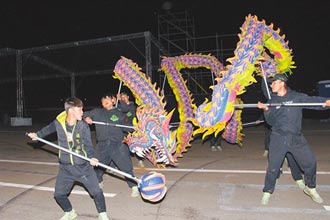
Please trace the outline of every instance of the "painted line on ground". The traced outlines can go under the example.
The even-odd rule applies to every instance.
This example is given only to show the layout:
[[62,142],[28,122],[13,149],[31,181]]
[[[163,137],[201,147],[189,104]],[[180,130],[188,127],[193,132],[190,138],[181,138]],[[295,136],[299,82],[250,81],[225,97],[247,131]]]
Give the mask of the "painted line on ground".
[[[19,188],[30,189],[42,191],[45,191],[54,192],[54,188],[50,187],[39,186],[23,184],[12,183],[4,182],[0,182],[0,186],[11,187]],[[86,191],[76,190],[72,190],[71,192],[72,194],[83,195],[89,195]],[[108,193],[103,193],[105,197],[114,197],[118,194]]]
[[[163,168],[145,168],[145,170],[150,171],[155,171],[174,172],[192,172],[211,173],[232,173],[251,174],[265,174],[266,172],[267,171],[253,170],[225,170],[207,169],[189,169],[175,168],[171,169]],[[318,171],[317,174],[324,175],[330,175],[330,171]],[[289,171],[283,171],[283,174],[291,174],[291,172]],[[140,167],[139,169],[141,169]]]
[[[195,172],[218,173],[234,173],[257,174],[265,174],[265,171],[251,170],[221,170],[199,169],[181,169],[183,168],[178,169],[174,168],[175,169],[169,169],[161,168],[163,169],[153,168],[137,168],[140,170],[157,171],[180,172]],[[264,211],[269,212],[279,212],[277,213],[288,212],[295,213],[296,211],[301,212],[303,211],[299,209],[277,208],[250,208],[246,209],[241,207],[234,207],[223,205],[220,207],[225,210],[245,211],[256,212]],[[38,186],[23,184],[12,183],[0,182],[0,186],[12,187],[29,189],[54,192],[54,188],[48,187]],[[0,159],[0,162],[16,163],[37,164],[47,165],[58,166],[58,163],[32,161],[10,160],[6,160]],[[304,209],[303,213],[310,214],[325,214],[324,212],[312,209],[307,209],[309,210]],[[86,191],[72,190],[71,194],[86,195],[90,195]],[[104,193],[104,197],[114,197],[118,194],[108,193]],[[248,184],[243,187],[247,187],[250,185],[254,187],[254,188],[258,188],[262,187],[261,185]],[[330,175],[330,172],[320,171],[319,170],[318,174]],[[330,211],[330,206],[323,206],[326,211]],[[283,174],[290,174],[290,171],[284,171]],[[285,187],[283,186],[278,186],[278,188]],[[291,187],[290,185],[286,188]]]
[[[252,174],[265,174],[266,172],[267,171],[255,170],[227,170],[207,169],[193,169],[173,168],[134,168],[137,170],[155,171],[172,172],[186,172],[207,173],[231,173]],[[45,162],[33,161],[13,160],[0,159],[0,162],[15,163],[35,164],[42,165],[47,165],[58,166],[58,163]],[[317,171],[318,176],[319,175],[330,175],[330,171]],[[291,174],[291,172],[289,171],[283,171],[283,174]]]
[[0,162],[15,163],[33,164],[43,165],[47,165],[58,166],[58,163],[46,162],[30,161],[16,160],[12,160],[0,159]]
[[326,209],[324,210],[330,211],[330,206],[322,206]]
[[[306,129],[302,131],[305,136],[308,133],[318,133],[323,132],[325,133],[330,132],[330,129]],[[245,129],[244,134],[264,134],[265,131],[263,130],[246,130]]]
[[329,215],[329,213],[327,210],[315,209],[295,208],[285,208],[265,207],[248,207],[236,206],[220,205],[220,209],[228,211],[237,211],[246,212],[265,213],[281,213],[292,214],[301,213],[313,215]]

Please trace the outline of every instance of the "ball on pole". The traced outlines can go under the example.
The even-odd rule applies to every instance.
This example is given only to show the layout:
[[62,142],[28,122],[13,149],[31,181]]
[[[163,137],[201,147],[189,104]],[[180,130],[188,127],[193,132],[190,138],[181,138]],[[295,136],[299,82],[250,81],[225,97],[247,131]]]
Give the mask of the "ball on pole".
[[153,202],[157,202],[161,200],[165,195],[167,191],[167,187],[165,185],[165,176],[162,174],[155,172],[151,172],[147,174],[146,174],[141,177],[141,181],[139,185],[140,192],[142,197],[147,200]]

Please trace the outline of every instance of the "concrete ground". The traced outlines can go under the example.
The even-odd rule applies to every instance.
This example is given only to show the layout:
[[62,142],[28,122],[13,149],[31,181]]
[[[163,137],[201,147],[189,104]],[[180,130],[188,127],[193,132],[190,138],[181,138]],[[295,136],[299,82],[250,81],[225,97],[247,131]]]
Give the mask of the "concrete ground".
[[[104,189],[109,216],[114,220],[253,220],[289,219],[293,220],[316,219],[321,220],[330,219],[330,122],[322,123],[318,121],[304,120],[304,133],[318,161],[317,189],[324,200],[323,204],[316,204],[298,188],[293,181],[285,163],[283,173],[277,183],[276,190],[271,197],[269,205],[265,206],[260,204],[265,173],[267,165],[267,158],[262,156],[263,152],[264,130],[263,126],[244,128],[245,136],[242,149],[235,145],[223,143],[223,150],[214,152],[210,151],[208,142],[204,143],[199,138],[192,142],[192,146],[183,158],[179,158],[179,165],[175,168],[169,168],[160,170],[154,169],[147,161],[145,169],[135,167],[135,176],[140,177],[152,170],[162,173],[166,176],[168,191],[166,197],[158,203],[152,203],[145,201],[141,198],[131,198],[129,188],[120,176],[106,175]],[[33,143],[24,135],[26,131],[35,131],[43,125],[34,125],[30,127],[0,127],[0,219],[7,220],[34,220],[38,219],[49,220],[58,220],[63,213],[53,198],[53,189],[58,169],[56,149],[46,145]],[[97,213],[92,200],[80,186],[75,186],[70,198],[75,209],[79,214],[79,220],[97,219]],[[137,159],[133,157],[133,163],[137,167]]]

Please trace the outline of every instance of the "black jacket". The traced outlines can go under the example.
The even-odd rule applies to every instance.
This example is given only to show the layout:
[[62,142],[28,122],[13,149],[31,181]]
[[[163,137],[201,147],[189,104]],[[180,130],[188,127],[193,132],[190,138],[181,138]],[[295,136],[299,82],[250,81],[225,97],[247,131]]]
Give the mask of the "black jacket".
[[[94,152],[93,145],[91,140],[91,136],[90,129],[87,123],[82,120],[77,122],[73,129],[72,133],[73,141],[69,143],[67,140],[65,120],[67,115],[65,111],[58,115],[54,121],[37,132],[38,137],[42,138],[52,133],[57,132],[58,144],[62,147],[86,157],[90,158],[94,158]],[[77,164],[82,164],[88,161],[80,158],[66,152],[62,152],[60,149],[59,154],[59,158],[60,162],[64,163]]]
[[[268,111],[265,111],[264,114],[266,120],[268,124],[272,126],[272,130],[280,133],[281,134],[291,133],[292,134],[300,134],[302,125],[302,109],[312,109],[319,110],[328,109],[321,106],[301,106],[297,107],[287,106],[270,106]],[[287,104],[296,103],[325,103],[327,98],[314,96],[309,96],[303,93],[299,93],[292,90],[288,88],[287,93],[283,96],[272,95],[272,99],[267,102],[270,103],[289,103]]]
[[[116,108],[109,110],[102,108],[98,108],[90,111],[84,112],[84,117],[89,117],[94,121],[102,122],[111,124],[126,125],[125,120],[125,116],[121,111]],[[97,141],[104,141],[109,140],[119,142],[123,141],[123,140],[126,135],[123,131],[131,131],[131,130],[124,128],[108,125],[103,125],[95,124],[96,133],[96,137]]]

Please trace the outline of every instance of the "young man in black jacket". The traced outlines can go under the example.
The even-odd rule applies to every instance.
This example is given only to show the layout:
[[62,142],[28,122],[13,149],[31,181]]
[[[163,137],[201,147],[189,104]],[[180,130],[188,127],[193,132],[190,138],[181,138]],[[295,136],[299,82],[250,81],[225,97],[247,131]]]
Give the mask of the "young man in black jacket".
[[[108,165],[112,162],[122,171],[131,175],[134,176],[132,163],[130,155],[129,148],[123,142],[125,135],[124,131],[131,131],[132,129],[123,128],[115,126],[95,124],[97,145],[96,148],[96,158],[102,163]],[[102,108],[97,108],[90,111],[84,112],[85,121],[89,124],[92,124],[94,121],[112,124],[118,124],[125,125],[126,123],[125,121],[126,117],[123,113],[114,106],[116,102],[116,96],[110,93],[108,93],[101,97]],[[126,178],[127,183],[132,190],[131,196],[136,198],[139,194],[139,191],[136,182],[128,178]],[[95,169],[101,188],[103,184],[103,175],[106,169],[98,167]]]
[[56,201],[66,214],[59,220],[72,220],[76,219],[78,215],[73,208],[68,198],[69,195],[75,182],[79,182],[84,185],[94,200],[97,210],[99,213],[99,220],[109,220],[106,213],[106,209],[105,200],[102,189],[99,186],[96,174],[92,166],[98,166],[98,161],[94,156],[94,151],[91,139],[91,135],[89,127],[82,119],[83,111],[82,112],[83,104],[80,99],[74,97],[66,99],[64,106],[66,110],[59,114],[53,122],[35,133],[29,133],[28,136],[34,141],[38,137],[42,138],[54,132],[57,132],[58,141],[60,146],[85,157],[91,158],[91,161],[89,162],[66,152],[59,151],[59,172],[57,176],[55,187],[54,197]]

